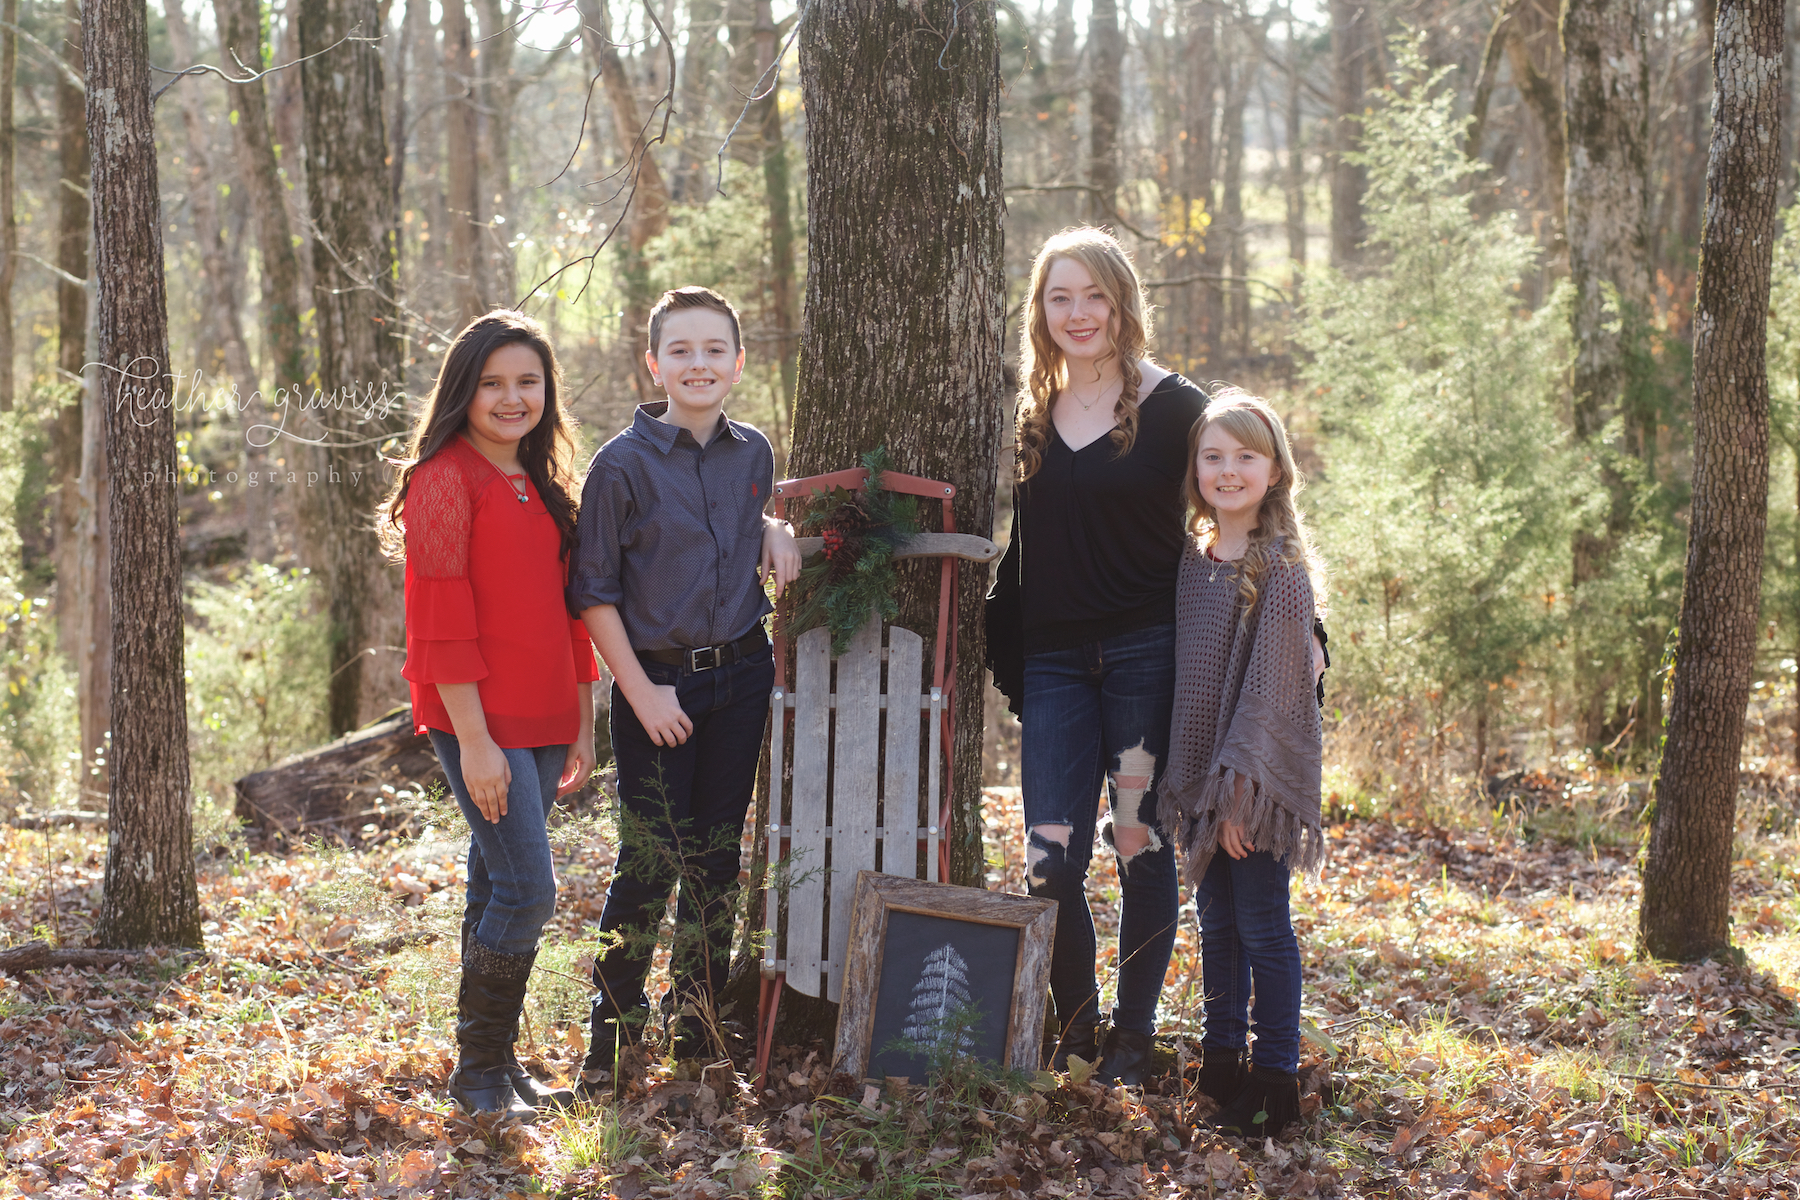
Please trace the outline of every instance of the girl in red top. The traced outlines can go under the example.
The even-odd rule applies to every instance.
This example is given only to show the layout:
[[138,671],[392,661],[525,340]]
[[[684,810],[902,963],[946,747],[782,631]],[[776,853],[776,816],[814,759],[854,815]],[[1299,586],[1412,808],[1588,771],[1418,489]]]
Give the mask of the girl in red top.
[[541,929],[555,909],[555,881],[545,822],[556,797],[581,787],[594,767],[592,689],[598,670],[584,625],[566,612],[564,594],[567,556],[576,541],[572,426],[558,402],[559,366],[542,326],[517,312],[494,311],[468,324],[449,349],[381,519],[381,533],[391,555],[405,558],[406,664],[416,727],[428,734],[471,831],[456,1034],[461,1054],[447,1090],[469,1111],[506,1111],[529,1121],[539,1106],[571,1104],[573,1092],[540,1086],[515,1060],[512,1046]]

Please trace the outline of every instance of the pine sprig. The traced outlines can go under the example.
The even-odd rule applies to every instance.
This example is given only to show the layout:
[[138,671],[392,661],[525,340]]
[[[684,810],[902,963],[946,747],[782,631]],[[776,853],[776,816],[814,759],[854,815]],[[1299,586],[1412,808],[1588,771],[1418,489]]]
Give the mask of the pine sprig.
[[802,536],[823,536],[826,547],[807,558],[794,585],[795,601],[789,628],[794,636],[822,625],[831,631],[833,655],[843,654],[856,630],[875,612],[889,622],[898,615],[894,550],[919,533],[918,497],[889,491],[878,486],[883,473],[894,468],[884,446],[863,454],[861,464],[868,475],[868,486],[860,492],[838,487],[818,497],[819,503],[800,525]]

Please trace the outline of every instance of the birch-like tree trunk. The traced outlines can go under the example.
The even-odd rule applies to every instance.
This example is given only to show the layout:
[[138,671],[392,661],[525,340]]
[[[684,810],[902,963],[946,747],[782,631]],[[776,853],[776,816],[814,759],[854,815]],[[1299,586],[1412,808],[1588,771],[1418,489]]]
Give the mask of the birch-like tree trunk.
[[[211,336],[218,338],[226,372],[244,396],[256,388],[256,374],[252,368],[242,328],[237,283],[242,271],[223,236],[223,226],[218,201],[218,178],[213,168],[209,136],[199,88],[177,86],[169,97],[179,101],[187,149],[182,165],[187,169],[187,195],[201,257],[201,269],[212,317],[206,324]],[[164,10],[171,49],[177,61],[185,65],[198,61],[182,0],[166,0]],[[202,370],[215,364],[199,363]]]
[[480,146],[476,91],[478,67],[466,0],[444,0],[441,6],[444,74],[450,97],[445,116],[450,261],[447,265],[456,296],[457,310],[453,325],[457,328],[485,312],[485,272],[483,268],[482,209],[478,167]]
[[15,212],[15,147],[14,94],[16,79],[19,6],[18,0],[0,0],[0,412],[10,411],[14,404],[14,370],[13,287],[16,276],[18,241]]
[[1379,37],[1374,11],[1364,0],[1329,0],[1328,10],[1331,25],[1333,122],[1330,192],[1330,264],[1338,269],[1348,268],[1358,261],[1366,234],[1361,200],[1367,187],[1367,169],[1348,158],[1360,145],[1359,117],[1363,110],[1369,64]]
[[1090,143],[1088,183],[1093,190],[1089,195],[1088,212],[1092,221],[1100,224],[1116,217],[1120,182],[1121,71],[1123,43],[1116,0],[1091,0],[1088,46],[1090,81],[1089,91]]
[[612,116],[617,145],[631,178],[627,238],[620,250],[626,293],[622,337],[641,403],[658,397],[642,353],[646,346],[648,314],[654,298],[649,295],[644,246],[668,227],[670,200],[667,183],[648,144],[654,134],[644,123],[632,85],[610,36],[612,25],[606,0],[577,0],[583,24],[582,39],[592,68],[600,78]]
[[778,334],[773,347],[778,357],[783,399],[790,412],[797,384],[797,358],[799,342],[799,317],[795,287],[796,268],[788,152],[779,109],[779,96],[774,75],[769,71],[777,52],[777,32],[769,0],[757,0],[755,33],[759,79],[767,72],[766,95],[760,103],[759,123],[765,194],[769,215],[770,272],[769,281],[770,316]]
[[[104,808],[110,791],[110,769],[105,749],[111,714],[111,613],[108,587],[109,541],[107,533],[108,476],[104,444],[104,422],[93,371],[86,372],[91,313],[89,300],[91,215],[89,197],[89,158],[84,92],[60,71],[56,81],[58,175],[56,228],[58,379],[77,387],[73,400],[57,412],[51,433],[57,488],[54,518],[59,648],[77,672],[81,807]],[[76,79],[84,74],[79,0],[65,0],[59,42],[65,64]]]
[[1688,551],[1666,742],[1654,787],[1654,818],[1644,866],[1639,938],[1641,951],[1662,959],[1692,960],[1725,950],[1730,945],[1730,874],[1744,717],[1755,659],[1767,511],[1769,410],[1766,352],[1781,114],[1784,7],[1782,0],[1721,0],[1715,28],[1712,133],[1706,180],[1706,209],[1694,323],[1694,481]]
[[383,99],[382,58],[377,44],[357,41],[335,44],[354,30],[380,29],[378,0],[301,0],[299,37],[303,63],[309,194],[314,224],[314,323],[318,333],[318,379],[328,405],[320,412],[326,442],[315,460],[320,479],[302,494],[311,533],[312,559],[325,578],[330,617],[328,719],[334,736],[403,700],[400,575],[381,554],[372,527],[372,514],[389,481],[380,457],[382,440],[405,433],[398,314],[392,294],[395,263]]
[[[1648,230],[1648,70],[1642,0],[1565,0],[1561,33],[1567,120],[1567,248],[1575,299],[1572,320],[1576,356],[1571,377],[1575,434],[1584,441],[1596,443],[1609,419],[1624,415],[1626,443],[1617,452],[1638,458],[1654,450],[1655,425],[1627,401],[1629,343],[1650,317],[1650,288]],[[1578,531],[1573,548],[1573,580],[1577,587],[1606,575],[1611,554],[1632,519],[1633,494],[1624,474],[1597,445],[1612,504],[1604,531]],[[1592,745],[1604,737],[1607,695],[1630,656],[1628,647],[1599,652],[1608,664],[1585,681],[1586,695],[1580,697],[1582,736]]]
[[[885,445],[900,471],[953,483],[957,529],[984,534],[992,528],[1002,406],[1006,298],[1000,129],[1001,86],[994,9],[952,0],[812,0],[802,13],[798,42],[807,134],[809,261],[789,476],[801,476],[855,466],[864,452]],[[988,572],[963,564],[953,605],[960,638],[953,704],[951,880],[977,884],[982,876],[979,799],[985,678],[982,603]],[[903,568],[900,624],[929,634],[937,624],[938,570],[932,563]],[[816,167],[828,163],[857,164],[850,179]]]
[[112,595],[131,598],[113,608],[112,783],[108,853],[95,941],[99,946],[131,948],[153,944],[201,945],[201,928],[191,838],[191,806],[185,702],[181,554],[174,480],[176,456],[164,286],[162,230],[144,0],[84,0],[83,31],[88,127],[92,158],[98,345],[111,481],[109,519],[115,550],[109,578]]

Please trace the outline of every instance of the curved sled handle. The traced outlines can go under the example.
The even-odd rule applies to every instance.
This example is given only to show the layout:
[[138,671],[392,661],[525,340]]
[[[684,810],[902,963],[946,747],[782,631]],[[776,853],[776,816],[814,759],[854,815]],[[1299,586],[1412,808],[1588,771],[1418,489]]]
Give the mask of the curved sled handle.
[[[999,546],[988,538],[965,534],[927,532],[915,536],[898,547],[892,557],[899,559],[940,556],[948,556],[984,563],[992,561],[1001,554]],[[796,546],[803,559],[821,550],[823,546],[823,537],[802,537],[796,539]]]

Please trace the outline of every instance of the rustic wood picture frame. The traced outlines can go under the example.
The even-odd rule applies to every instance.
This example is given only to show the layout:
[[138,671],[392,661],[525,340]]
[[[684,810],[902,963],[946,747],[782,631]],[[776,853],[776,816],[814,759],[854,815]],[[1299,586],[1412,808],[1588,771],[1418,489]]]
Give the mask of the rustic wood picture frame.
[[[835,1055],[837,1069],[861,1078],[882,1049],[874,1043],[891,915],[900,913],[1017,931],[1017,951],[1008,969],[1011,994],[1006,1013],[1002,1067],[1030,1071],[1040,1067],[1042,1033],[1057,904],[1047,899],[918,880],[863,870],[856,875]],[[988,963],[985,978],[992,983],[996,964]]]

